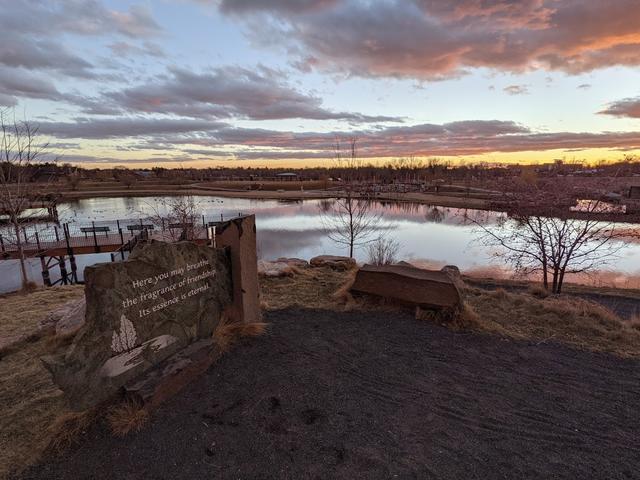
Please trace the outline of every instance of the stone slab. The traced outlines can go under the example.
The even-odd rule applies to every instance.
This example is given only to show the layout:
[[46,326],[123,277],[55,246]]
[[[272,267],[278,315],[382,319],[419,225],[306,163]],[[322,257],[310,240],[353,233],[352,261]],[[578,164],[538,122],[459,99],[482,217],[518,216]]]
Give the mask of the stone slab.
[[202,339],[210,339],[225,310],[231,306],[233,295],[230,257],[227,249],[218,249],[189,242],[168,243],[153,241],[137,246],[127,261],[94,265],[85,269],[86,322],[76,335],[70,348],[62,355],[42,358],[55,381],[66,394],[73,409],[85,409],[108,398],[126,383],[182,348]]
[[196,378],[204,373],[215,361],[218,355],[212,340],[201,340],[188,346],[144,373],[143,377],[124,386],[123,390],[125,396],[148,408],[154,408],[174,395]]
[[404,265],[387,265],[383,266],[365,265],[357,271],[351,291],[357,293],[374,295],[398,301],[402,303],[433,309],[451,309],[459,307],[461,303],[460,293],[451,278],[445,272],[428,270]]

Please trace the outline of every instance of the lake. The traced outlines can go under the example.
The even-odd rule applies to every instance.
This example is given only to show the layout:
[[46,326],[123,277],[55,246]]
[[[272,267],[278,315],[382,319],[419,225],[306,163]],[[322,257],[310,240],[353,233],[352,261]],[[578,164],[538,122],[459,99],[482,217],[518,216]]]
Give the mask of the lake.
[[[477,275],[510,276],[510,272],[503,266],[492,261],[492,250],[474,241],[478,227],[467,219],[472,218],[485,223],[497,221],[501,213],[442,207],[410,203],[374,202],[371,210],[381,216],[375,227],[400,243],[398,258],[427,267],[440,267],[447,264],[457,265],[463,272]],[[324,231],[322,210],[328,200],[283,201],[209,197],[196,197],[199,210],[210,220],[233,216],[239,213],[256,215],[259,258],[274,259],[282,256],[308,259],[319,254],[348,255],[348,247],[334,243]],[[120,219],[135,219],[153,214],[156,209],[162,209],[163,197],[122,197],[85,199],[60,204],[61,220],[86,225],[93,221],[114,221]],[[634,287],[640,286],[640,245],[634,243],[625,248],[610,264],[607,270],[578,280],[585,283]],[[18,267],[15,261],[1,261],[0,266],[0,293],[15,290],[20,286]],[[109,254],[77,255],[79,272],[87,265],[111,260]],[[42,281],[39,261],[32,258],[29,262],[30,278],[38,283]],[[355,256],[360,263],[366,261],[368,256],[366,248],[356,249]]]

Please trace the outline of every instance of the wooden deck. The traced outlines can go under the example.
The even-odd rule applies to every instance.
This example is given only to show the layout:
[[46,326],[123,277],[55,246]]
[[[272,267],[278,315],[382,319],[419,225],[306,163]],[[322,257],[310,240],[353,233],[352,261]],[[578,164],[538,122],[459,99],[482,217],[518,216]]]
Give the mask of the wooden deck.
[[[37,238],[28,242],[23,242],[23,250],[26,257],[55,257],[65,255],[76,255],[114,252],[119,250],[135,237],[131,232],[121,233],[104,233],[92,232],[87,234],[63,236],[58,240],[44,240]],[[19,254],[16,245],[5,243],[0,249],[0,260],[19,259]],[[176,241],[174,237],[167,232],[149,232],[149,238],[166,241]],[[195,242],[205,242],[207,238],[205,228],[199,227],[194,229]]]

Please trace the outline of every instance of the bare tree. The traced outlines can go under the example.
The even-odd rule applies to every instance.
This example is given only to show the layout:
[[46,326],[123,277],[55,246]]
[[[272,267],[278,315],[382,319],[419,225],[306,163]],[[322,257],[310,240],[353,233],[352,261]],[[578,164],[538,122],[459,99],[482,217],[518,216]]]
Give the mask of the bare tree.
[[347,170],[349,177],[357,170],[361,167],[361,161],[358,155],[358,149],[357,147],[358,137],[351,137],[346,140],[346,147],[340,138],[336,136],[334,147],[334,160],[339,168]]
[[156,204],[151,206],[153,213],[151,216],[151,220],[155,226],[163,230],[170,240],[193,240],[196,236],[195,231],[199,215],[198,205],[193,196],[189,195],[185,196],[177,196],[166,199],[159,200]]
[[375,265],[387,265],[395,263],[397,261],[396,257],[400,248],[400,243],[391,238],[381,235],[367,246],[368,252],[368,263]]
[[12,231],[13,237],[9,240],[15,244],[20,267],[22,288],[26,289],[30,283],[27,271],[24,244],[24,226],[34,220],[30,212],[34,196],[34,188],[32,183],[41,157],[47,153],[48,144],[41,142],[38,133],[38,128],[32,125],[27,121],[19,121],[14,118],[10,119],[7,111],[2,111],[0,115],[0,179],[0,215],[5,215]]
[[489,224],[476,220],[472,220],[480,229],[479,242],[496,249],[494,255],[513,267],[516,272],[524,274],[541,273],[544,288],[560,294],[567,274],[587,273],[603,266],[626,245],[620,240],[630,232],[617,224],[602,217],[602,204],[598,199],[588,203],[581,213],[571,213],[569,206],[572,199],[561,190],[540,189],[538,185],[520,185],[519,193],[510,195],[507,216],[502,216],[496,224]]
[[381,215],[373,212],[371,202],[359,197],[354,188],[353,174],[360,166],[357,151],[357,138],[351,137],[349,141],[347,150],[343,149],[339,138],[334,146],[334,157],[338,166],[342,168],[347,168],[348,178],[345,179],[343,193],[331,203],[325,201],[321,206],[321,220],[328,237],[335,242],[349,247],[349,256],[353,257],[355,249],[368,243],[373,240],[372,238]]
[[349,256],[353,257],[355,249],[373,241],[372,237],[382,215],[373,212],[371,202],[364,199],[356,198],[352,190],[348,189],[343,197],[336,199],[330,206],[326,206],[322,214],[321,220],[328,237],[336,243],[348,246],[349,250]]

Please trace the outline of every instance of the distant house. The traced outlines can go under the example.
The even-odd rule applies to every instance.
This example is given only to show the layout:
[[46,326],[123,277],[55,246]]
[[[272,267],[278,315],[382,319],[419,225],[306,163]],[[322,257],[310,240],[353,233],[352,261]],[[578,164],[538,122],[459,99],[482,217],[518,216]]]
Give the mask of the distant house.
[[295,180],[299,177],[297,173],[289,172],[284,172],[286,173],[282,173],[276,174],[276,178],[280,180],[291,181]]

